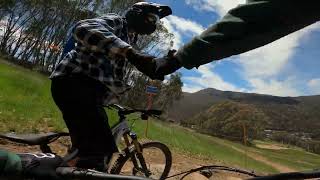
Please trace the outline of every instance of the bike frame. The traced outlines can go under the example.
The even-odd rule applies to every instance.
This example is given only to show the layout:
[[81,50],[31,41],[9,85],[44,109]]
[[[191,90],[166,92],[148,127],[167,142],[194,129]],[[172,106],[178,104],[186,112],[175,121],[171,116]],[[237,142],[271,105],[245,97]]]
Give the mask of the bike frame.
[[121,137],[125,136],[125,134],[127,134],[131,132],[131,131],[128,125],[128,123],[125,119],[125,121],[121,121],[116,124],[111,128],[116,144],[119,144],[121,140]]
[[[147,178],[151,175],[150,169],[149,171],[142,153],[142,146],[139,142],[136,133],[132,132],[128,124],[128,120],[126,119],[126,115],[136,112],[144,113],[146,117],[153,114],[158,115],[162,112],[161,111],[155,110],[146,110],[126,109],[118,105],[114,104],[106,107],[111,107],[118,110],[119,119],[116,124],[112,126],[111,130],[115,141],[117,145],[119,145],[122,137],[124,139],[125,147],[123,150],[118,149],[119,155],[123,157],[129,157],[134,166],[134,172],[140,172],[144,173]],[[31,145],[40,145],[40,148],[43,153],[53,153],[51,149],[48,145],[49,144],[57,139],[62,136],[69,136],[69,133],[58,133],[58,135],[54,134],[54,138],[47,140],[43,142],[38,142],[42,144],[31,143]],[[68,162],[78,155],[78,149],[69,149],[67,153],[62,157],[64,162]],[[19,139],[19,138],[16,139],[12,138],[17,142],[26,143],[25,141]],[[9,139],[11,138],[6,138]]]

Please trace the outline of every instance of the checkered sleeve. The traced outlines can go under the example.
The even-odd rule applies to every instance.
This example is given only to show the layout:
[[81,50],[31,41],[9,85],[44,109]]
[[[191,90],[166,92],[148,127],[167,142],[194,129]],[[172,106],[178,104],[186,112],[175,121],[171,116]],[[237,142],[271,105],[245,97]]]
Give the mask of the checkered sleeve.
[[129,44],[123,41],[118,37],[114,33],[121,31],[122,26],[119,20],[116,23],[114,19],[107,21],[100,19],[89,19],[87,20],[83,20],[78,22],[74,29],[73,34],[74,37],[77,42],[81,43],[82,47],[87,49],[91,51],[105,54],[109,56],[125,56],[127,50],[131,48]]

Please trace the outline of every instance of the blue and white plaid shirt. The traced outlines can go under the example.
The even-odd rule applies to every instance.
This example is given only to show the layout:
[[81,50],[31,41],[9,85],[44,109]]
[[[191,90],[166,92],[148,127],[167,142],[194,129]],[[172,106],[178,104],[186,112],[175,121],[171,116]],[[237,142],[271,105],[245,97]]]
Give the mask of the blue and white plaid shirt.
[[80,21],[76,24],[72,32],[76,44],[75,48],[65,55],[61,61],[56,65],[55,69],[51,75],[50,78],[73,75],[74,74],[81,74],[86,75],[103,83],[109,90],[106,94],[106,98],[105,101],[107,102],[130,88],[131,87],[124,82],[124,77],[126,73],[128,62],[125,56],[128,49],[132,48],[130,45],[130,39],[128,35],[128,31],[125,20],[122,17],[115,14],[108,14],[105,16],[92,19],[88,19]]

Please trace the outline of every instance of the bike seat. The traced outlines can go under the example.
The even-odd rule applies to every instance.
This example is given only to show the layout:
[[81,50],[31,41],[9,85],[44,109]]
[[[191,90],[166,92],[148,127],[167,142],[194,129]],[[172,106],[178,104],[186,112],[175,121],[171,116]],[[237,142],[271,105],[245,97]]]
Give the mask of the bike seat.
[[58,139],[59,137],[64,136],[69,136],[69,133],[61,132],[63,133],[56,133],[50,132],[50,133],[32,134],[19,134],[19,135],[14,133],[0,134],[0,138],[3,138],[14,142],[26,144],[31,145],[39,145],[48,144]]

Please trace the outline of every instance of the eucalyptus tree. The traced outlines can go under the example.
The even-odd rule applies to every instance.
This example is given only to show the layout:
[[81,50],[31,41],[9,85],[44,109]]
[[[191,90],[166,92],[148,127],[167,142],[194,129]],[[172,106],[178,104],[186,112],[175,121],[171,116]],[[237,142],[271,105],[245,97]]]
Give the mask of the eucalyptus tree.
[[1,18],[6,21],[6,25],[4,27],[4,33],[1,39],[0,44],[0,51],[3,53],[7,53],[7,48],[10,48],[12,44],[12,40],[13,42],[19,34],[20,32],[20,27],[21,27],[28,23],[32,17],[31,15],[30,17],[31,12],[35,12],[31,5],[31,1],[27,0],[24,1],[20,0],[10,0],[8,4],[6,4],[5,8],[1,8],[3,13],[3,17]]

